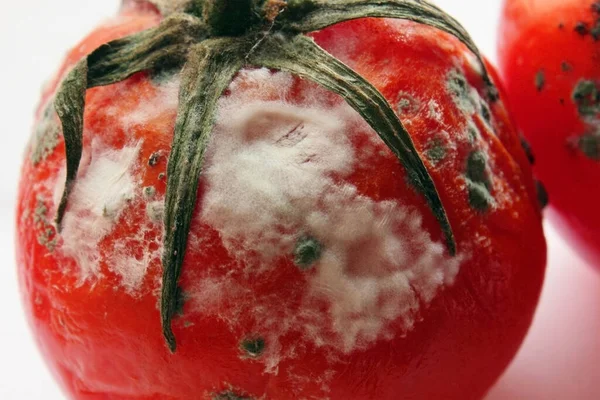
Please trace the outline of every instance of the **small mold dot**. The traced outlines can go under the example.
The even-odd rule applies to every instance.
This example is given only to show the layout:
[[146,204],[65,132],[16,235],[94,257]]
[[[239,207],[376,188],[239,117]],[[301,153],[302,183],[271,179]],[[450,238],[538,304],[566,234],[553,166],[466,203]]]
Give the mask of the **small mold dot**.
[[582,21],[580,22],[578,22],[575,27],[575,31],[582,36],[588,35],[590,30],[588,24]]
[[143,188],[143,193],[145,198],[148,199],[152,198],[156,195],[156,191],[155,187],[151,186],[150,186]]
[[542,92],[544,90],[546,83],[546,77],[545,72],[544,70],[540,70],[536,73],[535,80],[535,85],[538,92]]
[[318,261],[321,256],[322,252],[322,246],[320,242],[313,237],[309,236],[302,236],[298,241],[295,248],[294,253],[294,262],[297,266],[303,270],[308,270]]
[[251,338],[246,338],[240,343],[240,347],[244,353],[248,356],[252,358],[256,358],[260,356],[264,352],[265,346],[265,340],[260,337],[253,337]]
[[148,165],[152,167],[156,166],[159,162],[161,157],[160,152],[154,152],[150,157],[148,161]]
[[549,196],[547,191],[545,187],[541,181],[535,180],[537,195],[540,206],[542,209],[546,208],[549,203]]

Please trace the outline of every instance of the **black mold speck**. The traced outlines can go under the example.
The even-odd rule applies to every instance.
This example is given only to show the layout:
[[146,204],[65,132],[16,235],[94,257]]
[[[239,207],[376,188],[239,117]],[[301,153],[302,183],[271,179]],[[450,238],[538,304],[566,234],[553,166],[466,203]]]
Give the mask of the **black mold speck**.
[[251,398],[250,397],[242,396],[238,395],[231,391],[226,391],[212,396],[212,400],[255,400]]
[[545,72],[544,70],[540,70],[536,73],[535,80],[535,85],[538,91],[539,92],[543,91],[544,88],[546,84],[546,77]]
[[434,165],[440,162],[446,157],[447,151],[442,141],[438,139],[434,139],[428,148],[425,152],[426,157],[431,161]]
[[249,338],[245,339],[241,342],[240,347],[247,355],[253,358],[257,358],[264,352],[265,346],[265,340],[259,336],[254,338]]
[[581,151],[589,158],[596,161],[600,160],[600,135],[596,134],[587,134],[580,137],[578,141],[578,146]]
[[572,97],[573,101],[577,104],[580,115],[585,117],[594,116],[600,112],[600,91],[595,82],[588,80],[580,80],[577,84],[573,92]]
[[539,204],[542,209],[546,208],[549,203],[549,196],[547,191],[545,187],[541,181],[535,180],[537,195]]
[[147,186],[149,187],[145,187],[143,190],[144,197],[148,199],[154,197],[156,194],[156,189],[152,186]]
[[582,21],[581,21],[577,23],[575,27],[575,31],[582,36],[585,36],[590,33],[590,30],[588,24]]
[[482,101],[481,104],[480,110],[481,114],[485,121],[489,124],[491,123],[491,112],[489,107],[486,102]]
[[322,252],[322,246],[320,242],[316,239],[310,236],[303,236],[297,241],[296,246],[294,250],[294,263],[303,270],[309,269],[318,261],[321,256]]
[[152,167],[156,166],[159,162],[161,156],[159,152],[154,152],[150,157],[148,161],[148,165]]
[[532,149],[530,144],[529,143],[525,138],[521,136],[520,138],[521,146],[525,152],[526,155],[531,165],[535,165],[535,156]]

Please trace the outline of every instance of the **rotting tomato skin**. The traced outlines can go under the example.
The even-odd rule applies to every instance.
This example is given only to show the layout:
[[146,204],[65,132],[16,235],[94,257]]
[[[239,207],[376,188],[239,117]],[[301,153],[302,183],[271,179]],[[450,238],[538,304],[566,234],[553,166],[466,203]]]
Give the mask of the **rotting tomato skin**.
[[534,1],[506,0],[500,26],[498,50],[500,71],[506,85],[508,102],[517,124],[530,143],[536,156],[535,172],[548,189],[551,205],[547,214],[571,245],[592,265],[600,266],[600,245],[597,238],[600,233],[600,213],[596,212],[599,192],[600,164],[595,153],[597,149],[582,141],[585,136],[597,134],[598,130],[597,116],[589,118],[580,113],[574,95],[579,83],[586,80],[600,82],[600,45],[591,32],[600,17],[598,2],[589,0]]
[[[56,183],[65,159],[62,142],[35,166],[27,157],[19,192],[18,259],[20,280],[29,317],[42,351],[68,394],[76,399],[182,399],[216,398],[230,390],[243,397],[275,399],[315,398],[350,399],[395,399],[400,392],[405,399],[479,399],[504,369],[516,351],[530,323],[539,294],[545,263],[545,243],[529,168],[501,101],[489,105],[496,136],[476,111],[474,121],[513,197],[511,206],[480,214],[470,207],[462,176],[471,145],[456,138],[455,156],[437,166],[426,160],[455,230],[459,248],[468,253],[454,284],[440,291],[428,306],[421,307],[414,329],[385,341],[380,339],[365,348],[337,354],[340,360],[332,362],[323,349],[316,347],[298,331],[290,330],[279,342],[284,349],[300,344],[297,357],[284,359],[278,364],[278,374],[266,373],[262,360],[241,357],[240,339],[254,334],[252,318],[240,319],[245,331],[235,331],[218,315],[199,313],[190,298],[174,327],[179,343],[177,352],[170,355],[161,334],[157,295],[161,269],[159,257],[150,260],[140,288],[132,294],[124,289],[120,276],[109,267],[108,259],[122,241],[141,259],[163,236],[159,225],[149,223],[142,188],[153,186],[159,199],[166,189],[164,173],[175,119],[175,108],[158,109],[143,126],[124,127],[117,117],[133,113],[140,102],[160,95],[160,79],[140,73],[125,82],[91,90],[87,94],[85,149],[93,148],[91,131],[113,150],[143,139],[134,169],[139,176],[135,197],[126,205],[116,227],[98,244],[103,258],[100,277],[81,281],[75,259],[63,256],[60,238],[52,252],[40,242],[55,209],[55,189],[46,182]],[[364,20],[337,25],[314,35],[317,42],[367,77],[394,104],[400,91],[418,88],[425,101],[433,99],[444,105],[429,118],[421,117],[433,102],[419,108],[407,124],[419,149],[425,154],[439,130],[465,130],[465,119],[444,86],[449,68],[456,62],[467,70],[467,79],[483,93],[481,80],[464,58],[465,48],[436,30],[410,24],[372,20]],[[392,154],[376,152],[349,176],[335,178],[351,182],[361,194],[375,200],[399,199],[422,214],[424,230],[438,243],[442,240],[441,230],[419,195],[405,185],[403,171]],[[232,263],[218,231],[196,219],[191,232],[205,241],[203,247],[188,249],[181,286],[190,293],[203,273],[225,274],[216,267]],[[305,273],[293,265],[290,257],[282,257],[264,281],[246,281],[239,270],[233,275],[257,293],[298,306],[298,287],[289,282],[305,283]],[[99,29],[71,54],[62,71],[102,42],[158,23],[156,14],[132,10],[115,23]],[[295,79],[288,103],[310,105],[314,87]],[[338,39],[354,35],[363,38],[356,49],[339,49]],[[364,149],[370,144],[365,132],[353,135],[353,148]],[[321,103],[337,105],[338,98],[324,95]],[[144,226],[149,226],[142,241],[132,239]],[[255,307],[248,297],[231,299]],[[202,198],[209,189],[203,181],[198,195]],[[261,94],[267,101],[279,96],[275,92]],[[234,305],[220,302],[224,314]],[[119,110],[119,115],[109,112],[110,108]]]

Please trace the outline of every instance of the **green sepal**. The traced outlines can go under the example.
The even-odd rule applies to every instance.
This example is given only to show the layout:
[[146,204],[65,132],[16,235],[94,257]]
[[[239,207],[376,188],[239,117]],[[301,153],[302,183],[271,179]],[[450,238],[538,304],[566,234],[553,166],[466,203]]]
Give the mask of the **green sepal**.
[[153,71],[181,67],[185,62],[190,46],[206,38],[207,30],[205,26],[199,19],[186,14],[180,13],[168,17],[158,26],[124,38],[115,40],[101,46],[88,56],[89,71],[88,76],[88,88],[112,84],[126,79],[137,72],[149,70]]
[[66,209],[68,198],[77,175],[80,162],[82,155],[82,144],[83,134],[85,98],[87,85],[88,67],[87,59],[83,59],[72,69],[63,81],[58,91],[54,102],[54,106],[58,116],[61,121],[65,145],[66,161],[66,178],[64,190],[57,211],[56,218],[57,230],[60,231],[63,217]]
[[213,128],[218,101],[236,74],[243,66],[245,53],[251,45],[246,41],[227,38],[221,39],[209,39],[191,48],[188,60],[183,69],[179,98],[179,107],[167,172],[168,179],[165,205],[164,228],[165,229],[161,305],[161,318],[163,334],[171,351],[175,352],[176,344],[171,325],[176,309],[178,283],[186,251],[187,241],[197,198],[197,192],[205,154]]
[[[482,68],[483,78],[490,88],[494,88],[492,81],[488,73],[481,53],[468,33],[461,24],[438,7],[426,0],[288,0],[285,10],[278,18],[278,22],[282,30],[298,33],[307,33],[321,30],[332,25],[346,21],[370,17],[379,18],[388,18],[408,20],[437,28],[454,36],[464,44],[478,59]],[[489,94],[494,97],[496,92],[492,89]]]
[[319,47],[313,40],[302,35],[291,37],[280,34],[270,36],[247,58],[251,64],[286,71],[313,81],[344,98],[349,105],[356,110],[383,140],[405,168],[410,181],[425,197],[430,208],[440,224],[445,237],[449,251],[453,256],[456,252],[456,245],[453,233],[445,210],[434,183],[409,134],[387,101],[377,89],[357,73]]
[[83,121],[86,90],[93,87],[108,85],[119,82],[138,72],[149,70],[159,70],[184,64],[190,45],[203,39],[206,31],[203,24],[196,18],[185,14],[176,14],[166,19],[157,27],[102,45],[77,64],[67,75],[56,94],[55,107],[62,124],[66,150],[67,174],[64,191],[57,211],[56,220],[57,227],[60,230],[72,186],[77,175],[82,154],[83,138]]

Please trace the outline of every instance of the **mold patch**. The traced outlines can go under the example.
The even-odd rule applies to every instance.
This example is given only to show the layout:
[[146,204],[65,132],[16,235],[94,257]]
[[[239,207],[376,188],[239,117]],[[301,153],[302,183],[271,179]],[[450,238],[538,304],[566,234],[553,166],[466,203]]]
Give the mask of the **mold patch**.
[[[103,238],[110,234],[118,222],[122,211],[134,199],[136,189],[139,185],[134,174],[134,169],[141,143],[116,150],[107,148],[97,140],[92,143],[91,154],[85,154],[83,158],[89,160],[89,165],[82,167],[73,187],[63,222],[61,253],[76,260],[80,270],[82,280],[99,275],[101,254],[98,245]],[[115,259],[111,266],[122,276],[124,285],[132,288],[138,285],[145,272],[146,260],[138,260],[132,257],[119,257],[128,253],[126,244],[122,243],[122,250],[117,243],[114,253]],[[62,191],[61,185],[57,185],[54,198],[59,198]],[[59,177],[59,182],[64,181]]]
[[[206,191],[202,200],[199,218],[218,232],[226,249],[235,262],[231,268],[242,269],[244,278],[253,281],[268,275],[280,260],[298,256],[298,243],[302,243],[312,267],[298,283],[297,299],[276,299],[249,291],[242,280],[229,276],[211,277],[208,271],[189,292],[196,312],[217,316],[228,323],[233,331],[243,328],[238,323],[241,314],[256,324],[245,329],[263,333],[267,346],[262,357],[267,372],[275,373],[281,359],[294,356],[296,348],[282,348],[280,338],[288,333],[297,332],[307,341],[331,354],[348,353],[371,346],[375,342],[406,334],[413,329],[422,309],[446,286],[453,283],[463,258],[447,256],[443,243],[434,242],[423,228],[420,214],[395,201],[376,201],[361,194],[345,179],[359,167],[362,155],[356,154],[351,139],[356,134],[365,134],[366,129],[356,129],[354,111],[344,104],[322,107],[309,100],[304,106],[291,105],[276,97],[271,100],[246,99],[250,84],[263,87],[259,98],[270,98],[270,93],[286,93],[286,86],[274,86],[273,81],[285,81],[278,73],[267,79],[263,70],[242,73],[230,87],[231,95],[221,99],[217,123],[208,152],[204,175]],[[305,93],[307,99],[318,98],[323,95],[315,88],[313,93]],[[369,140],[380,141],[375,132],[368,130]],[[238,96],[235,87],[245,88]],[[309,244],[303,237],[315,240]]]
[[31,148],[30,159],[35,166],[50,156],[58,145],[61,131],[52,103],[50,103],[46,108],[41,119],[37,124],[34,130],[34,134],[31,141]]
[[466,171],[466,179],[469,192],[469,202],[474,209],[484,212],[488,210],[494,203],[494,199],[490,192],[492,188],[492,184],[487,169],[487,160],[485,154],[480,151],[474,151],[468,156]]
[[56,233],[56,229],[53,224],[50,223],[48,219],[48,209],[43,199],[38,197],[36,207],[33,213],[33,222],[35,227],[38,232],[37,236],[37,240],[39,244],[46,247],[50,252],[54,251],[58,241]]
[[588,158],[595,161],[600,160],[600,89],[597,83],[592,80],[580,80],[576,86],[572,95],[572,99],[576,106],[579,114],[582,120],[587,126],[587,132],[578,137],[569,139],[569,143],[574,143],[576,148]]

